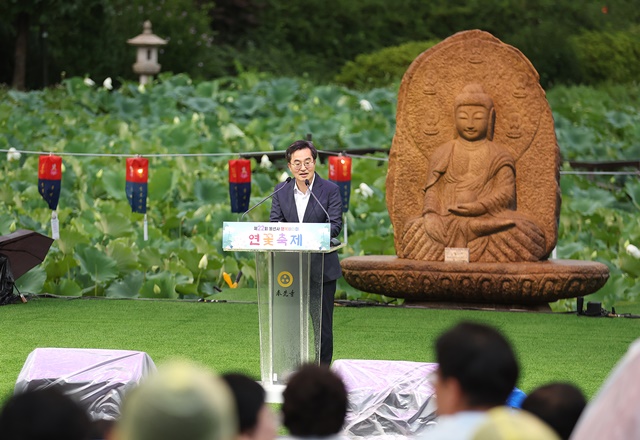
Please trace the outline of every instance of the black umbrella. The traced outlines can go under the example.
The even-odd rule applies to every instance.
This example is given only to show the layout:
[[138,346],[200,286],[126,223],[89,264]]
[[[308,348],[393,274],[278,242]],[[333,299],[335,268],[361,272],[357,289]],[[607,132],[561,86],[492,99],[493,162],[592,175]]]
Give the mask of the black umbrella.
[[0,236],[0,254],[6,256],[9,261],[11,272],[16,280],[28,271],[42,262],[46,256],[54,239],[34,231],[26,230],[19,230],[8,235]]

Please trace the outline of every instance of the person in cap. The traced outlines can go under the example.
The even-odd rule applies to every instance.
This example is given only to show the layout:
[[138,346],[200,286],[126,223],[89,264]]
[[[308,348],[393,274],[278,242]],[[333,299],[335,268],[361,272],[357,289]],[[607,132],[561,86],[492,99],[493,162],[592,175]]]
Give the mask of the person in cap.
[[489,411],[486,418],[473,435],[473,440],[560,440],[560,438],[554,430],[538,418],[528,412],[503,406],[504,407],[497,407]]
[[125,396],[120,419],[112,432],[114,440],[234,440],[237,426],[235,404],[231,391],[222,379],[204,368],[184,361],[174,361],[159,368],[157,372],[147,377],[140,385]]

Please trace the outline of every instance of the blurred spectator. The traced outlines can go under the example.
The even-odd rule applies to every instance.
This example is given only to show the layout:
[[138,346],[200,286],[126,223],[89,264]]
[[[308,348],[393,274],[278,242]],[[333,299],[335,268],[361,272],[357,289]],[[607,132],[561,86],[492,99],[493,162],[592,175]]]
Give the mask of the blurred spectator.
[[551,383],[535,389],[530,395],[526,397],[522,404],[522,409],[527,411],[538,417],[556,431],[563,440],[568,440],[582,412],[586,405],[586,400],[581,390],[569,383]]
[[112,431],[114,440],[231,440],[235,438],[237,422],[235,411],[235,405],[231,391],[224,381],[205,369],[186,362],[173,362],[158,369],[157,373],[150,375],[136,388],[127,394],[124,401],[120,419]]
[[283,394],[284,401],[282,406],[283,420],[284,425],[294,438],[307,438],[338,439],[344,423],[347,409],[348,398],[345,386],[341,379],[325,365],[308,364],[303,366],[291,376]]
[[614,440],[640,439],[640,418],[639,414],[640,402],[640,381],[637,374],[640,370],[640,339],[637,339],[611,373],[596,396],[585,408],[570,438],[577,440],[601,439]]
[[5,404],[0,415],[0,439],[5,440],[88,440],[90,431],[90,418],[83,408],[57,388],[47,388],[29,391],[12,396]]
[[473,440],[559,440],[557,433],[546,424],[536,417],[524,411],[507,407],[497,407],[487,412],[487,417],[479,427],[473,436]]
[[101,419],[91,421],[90,438],[93,440],[102,440],[111,438],[110,435],[111,430],[115,425],[115,420]]
[[229,373],[222,376],[234,395],[238,417],[238,431],[237,440],[271,440],[276,438],[277,434],[277,425],[274,414],[269,406],[265,402],[266,395],[265,391],[261,385],[246,375],[237,373]]
[[435,350],[439,366],[436,374],[435,385],[438,419],[436,426],[423,432],[420,438],[431,440],[444,439],[470,439],[477,428],[486,418],[486,411],[498,406],[503,405],[514,388],[519,374],[518,364],[509,342],[496,330],[486,325],[468,322],[462,322],[440,336],[436,342]]

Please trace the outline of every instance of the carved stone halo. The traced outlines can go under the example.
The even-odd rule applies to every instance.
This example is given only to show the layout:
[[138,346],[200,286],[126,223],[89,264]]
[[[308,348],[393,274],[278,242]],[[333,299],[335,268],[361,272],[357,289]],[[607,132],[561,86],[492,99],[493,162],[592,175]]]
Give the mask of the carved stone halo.
[[440,115],[435,112],[426,115],[424,119],[425,124],[425,128],[424,133],[430,136],[437,135],[439,132],[437,125],[440,120]]

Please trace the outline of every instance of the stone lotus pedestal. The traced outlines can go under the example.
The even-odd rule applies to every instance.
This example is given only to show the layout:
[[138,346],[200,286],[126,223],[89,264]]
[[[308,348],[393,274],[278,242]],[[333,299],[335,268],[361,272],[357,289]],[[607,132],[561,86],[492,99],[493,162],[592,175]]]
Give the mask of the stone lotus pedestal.
[[[557,243],[561,196],[559,185],[560,151],[555,134],[553,116],[535,68],[521,52],[483,31],[473,30],[455,34],[418,56],[404,75],[399,91],[395,133],[389,158],[389,168],[386,180],[386,201],[394,232],[395,256],[362,256],[343,259],[341,263],[345,281],[359,290],[405,299],[410,302],[427,302],[533,306],[594,293],[606,283],[609,275],[608,267],[602,263],[568,260],[547,260]],[[469,262],[444,262],[444,250],[451,248],[469,248]]]
[[587,295],[595,292],[605,284],[609,275],[608,267],[601,263],[572,260],[552,260],[530,263],[512,263],[508,264],[427,262],[380,255],[374,256],[348,257],[342,261],[343,278],[352,286],[363,291],[404,299],[408,302],[451,302],[481,304],[536,306],[563,299]]

